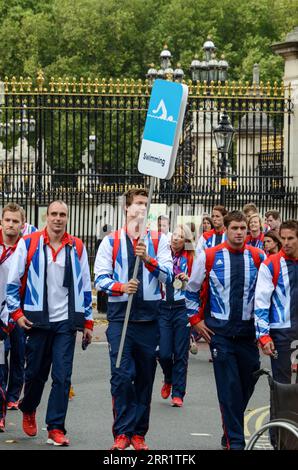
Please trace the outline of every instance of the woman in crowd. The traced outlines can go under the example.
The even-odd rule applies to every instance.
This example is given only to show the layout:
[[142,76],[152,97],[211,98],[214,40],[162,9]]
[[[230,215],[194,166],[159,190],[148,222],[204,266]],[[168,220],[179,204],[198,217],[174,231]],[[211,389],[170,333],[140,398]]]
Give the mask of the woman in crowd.
[[267,257],[277,253],[279,252],[282,246],[281,240],[280,239],[276,233],[272,231],[269,231],[265,234],[264,239],[264,250],[266,253]]
[[263,249],[264,243],[264,234],[262,230],[262,222],[261,218],[259,214],[255,213],[250,216],[248,220],[248,226],[249,234],[246,239],[246,244],[262,249]]
[[178,407],[182,406],[186,388],[186,381],[188,361],[188,355],[190,336],[190,331],[185,303],[185,292],[186,284],[191,274],[192,265],[194,256],[194,249],[192,241],[192,235],[189,227],[182,225],[178,225],[174,230],[171,241],[171,246],[173,261],[173,284],[169,284],[165,286],[165,295],[162,302],[159,320],[160,332],[159,361],[164,374],[164,383],[161,390],[161,394],[162,398],[167,399],[172,391],[172,406]]
[[206,214],[203,218],[202,223],[202,231],[203,233],[209,231],[214,228],[214,226],[211,217],[207,215]]

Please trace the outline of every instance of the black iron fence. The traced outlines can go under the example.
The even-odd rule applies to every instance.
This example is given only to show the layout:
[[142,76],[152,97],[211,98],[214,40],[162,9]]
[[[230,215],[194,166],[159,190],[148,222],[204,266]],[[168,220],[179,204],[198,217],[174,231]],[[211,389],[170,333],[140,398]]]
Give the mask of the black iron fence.
[[[70,205],[70,230],[85,240],[91,256],[95,241],[102,234],[101,229],[104,223],[120,223],[119,197],[129,186],[148,185],[148,178],[138,173],[137,164],[142,135],[151,88],[148,82],[128,80],[118,81],[53,80],[46,84],[40,72],[34,85],[30,79],[5,79],[4,94],[1,98],[0,151],[0,185],[2,206],[8,201],[17,201],[26,208],[28,220],[39,227],[45,222],[45,206],[53,199],[62,198]],[[284,217],[297,217],[298,196],[291,177],[290,139],[292,106],[290,92],[278,84],[254,85],[233,82],[223,85],[189,84],[189,101],[180,144],[175,176],[169,181],[159,181],[154,196],[154,203],[167,204],[167,213],[174,205],[176,214],[195,214],[211,211],[211,207],[219,201],[220,191],[219,183],[220,161],[212,135],[212,127],[217,125],[222,108],[227,111],[236,133],[228,161],[228,175],[226,191],[226,204],[228,208],[240,208],[247,202],[255,202],[262,213],[269,208],[278,208]]]

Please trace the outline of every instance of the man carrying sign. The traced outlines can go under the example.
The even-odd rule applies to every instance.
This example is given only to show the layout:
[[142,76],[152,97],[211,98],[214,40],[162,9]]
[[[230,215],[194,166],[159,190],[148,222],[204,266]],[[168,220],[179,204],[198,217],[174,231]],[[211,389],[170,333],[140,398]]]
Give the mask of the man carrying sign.
[[[95,262],[95,288],[107,293],[109,297],[107,317],[110,322],[106,333],[109,344],[111,368],[111,389],[114,419],[113,430],[115,441],[111,450],[123,450],[132,444],[135,450],[149,450],[144,438],[148,430],[151,398],[156,366],[156,350],[158,343],[158,326],[157,319],[161,294],[159,286],[160,282],[172,282],[172,259],[166,236],[157,232],[147,231],[142,241],[140,235],[142,223],[145,218],[149,192],[145,189],[132,188],[125,195],[126,226],[104,238],[98,250]],[[116,363],[128,298],[128,294],[134,294],[120,368],[116,368]],[[136,279],[132,279],[136,256],[140,257],[141,261]]]

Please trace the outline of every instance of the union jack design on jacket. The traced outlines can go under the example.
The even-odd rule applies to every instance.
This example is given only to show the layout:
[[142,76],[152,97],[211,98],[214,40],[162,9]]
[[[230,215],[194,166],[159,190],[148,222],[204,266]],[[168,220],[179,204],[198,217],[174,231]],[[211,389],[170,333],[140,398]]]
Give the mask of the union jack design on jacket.
[[215,229],[210,229],[212,230],[203,233],[199,239],[198,242],[196,249],[196,254],[199,254],[200,251],[216,246],[222,243],[226,240],[226,229],[217,232]]
[[282,250],[278,253],[271,256],[261,265],[256,288],[255,301],[255,316],[256,336],[262,346],[273,339],[281,341],[290,341],[298,338],[298,259],[290,258]]
[[[131,279],[135,260],[134,248],[128,235],[124,227],[118,231],[112,233],[104,238],[99,247],[96,257],[94,270],[95,274],[95,288],[108,294],[108,318],[110,321],[117,320],[123,320],[127,301],[129,296],[122,292],[122,284],[127,283]],[[156,317],[158,312],[157,304],[161,299],[161,294],[160,283],[172,282],[172,268],[173,266],[171,254],[166,235],[156,232],[148,231],[144,239],[149,257],[149,262],[141,262],[138,275],[138,279],[140,283],[138,291],[134,296],[130,319],[143,320],[150,320]]]
[[253,238],[251,234],[247,236],[245,243],[248,245],[256,247],[262,250],[264,249],[264,239],[265,235],[262,231],[259,236],[255,238]]
[[[12,266],[8,278],[6,301],[10,315],[14,321],[24,315],[37,326],[46,326],[49,322],[49,317],[45,295],[46,291],[46,247],[49,242],[47,232],[43,230],[21,238],[15,251]],[[90,274],[86,249],[81,240],[65,233],[62,240],[62,246],[65,250],[65,270],[63,287],[69,288],[68,301],[68,312],[71,329],[83,330],[85,328],[93,329],[91,285]]]
[[21,232],[23,237],[27,235],[31,234],[39,230],[34,226],[26,222],[24,225],[24,226]]
[[247,335],[254,335],[253,311],[254,305],[254,296],[259,266],[266,257],[265,253],[257,248],[246,245],[240,250],[234,250],[225,242],[217,246],[201,252],[196,259],[193,266],[191,278],[186,289],[186,299],[187,311],[191,325],[195,324],[204,319],[207,326],[216,333],[226,336]]
[[14,246],[6,247],[4,243],[2,234],[2,230],[0,230],[0,328],[7,334],[11,332],[15,325],[15,322],[10,318],[6,303],[6,287],[9,270],[10,270],[13,256],[12,256],[16,248],[19,238]]

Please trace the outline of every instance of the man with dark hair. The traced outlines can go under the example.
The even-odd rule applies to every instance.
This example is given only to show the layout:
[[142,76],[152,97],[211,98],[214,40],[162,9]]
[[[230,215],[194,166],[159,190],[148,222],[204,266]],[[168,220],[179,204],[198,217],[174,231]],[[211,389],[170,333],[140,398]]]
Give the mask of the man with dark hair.
[[295,220],[289,220],[282,223],[280,227],[280,236],[282,243],[282,248],[278,253],[271,256],[262,264],[260,269],[256,288],[255,303],[255,313],[256,335],[264,354],[271,357],[272,370],[274,379],[281,383],[291,383],[291,353],[292,343],[298,339],[298,222]]
[[209,231],[202,234],[198,242],[196,250],[197,254],[202,250],[216,246],[225,241],[226,237],[226,232],[224,224],[224,218],[228,212],[226,208],[220,205],[213,206],[212,215],[212,220],[214,228]]
[[[16,248],[17,243],[20,237],[38,230],[33,226],[25,222],[26,218],[24,209],[18,204],[14,202],[10,202],[2,209],[2,221],[0,229],[0,250],[3,250],[0,264],[2,267],[1,283],[3,291],[3,300],[5,297],[6,285],[9,267],[11,260],[11,256]],[[25,342],[25,337],[24,330],[17,325],[11,331],[9,337],[5,340],[6,358],[6,371],[7,385],[6,392],[7,410],[17,410],[19,398],[24,384]],[[15,218],[19,219],[17,225]]]
[[[124,450],[132,444],[135,450],[149,450],[144,438],[149,428],[150,407],[152,391],[156,368],[156,350],[159,338],[158,317],[161,295],[159,283],[172,282],[172,259],[166,236],[157,232],[147,231],[142,241],[139,236],[147,208],[148,193],[145,189],[128,190],[125,196],[125,205],[126,223],[123,228],[105,237],[99,247],[95,262],[95,288],[108,294],[108,309],[107,316],[109,324],[106,334],[108,338],[111,367],[111,392],[113,400],[114,422],[113,427],[114,443],[111,450]],[[129,294],[134,294],[120,368],[116,368],[116,363],[128,298]],[[133,279],[133,273],[137,255],[141,259],[137,279]]]
[[214,372],[223,425],[224,434],[222,438],[222,447],[230,449],[244,449],[245,445],[244,432],[244,413],[249,400],[253,392],[256,381],[253,376],[253,372],[259,368],[259,353],[256,345],[253,315],[253,306],[255,286],[259,267],[265,256],[264,252],[257,248],[245,244],[247,232],[247,223],[245,215],[238,211],[232,211],[226,215],[224,220],[227,238],[225,242],[210,249],[202,250],[194,261],[192,274],[187,287],[186,297],[190,324],[208,341],[213,359]]
[[265,215],[266,219],[266,222],[270,230],[278,234],[279,234],[279,231],[281,223],[281,217],[279,211],[275,210],[269,210],[271,211],[267,211]]
[[48,207],[46,228],[42,231],[33,233],[21,239],[18,244],[8,278],[6,299],[11,318],[27,331],[28,339],[26,343],[26,362],[24,396],[18,408],[23,412],[23,431],[32,438],[37,434],[36,413],[51,367],[53,381],[48,403],[46,420],[48,433],[47,443],[57,446],[69,446],[69,441],[66,437],[65,423],[71,379],[75,343],[77,330],[83,331],[83,338],[87,344],[91,342],[93,325],[91,299],[91,286],[87,252],[81,240],[67,233],[68,207],[63,201],[54,201]]

